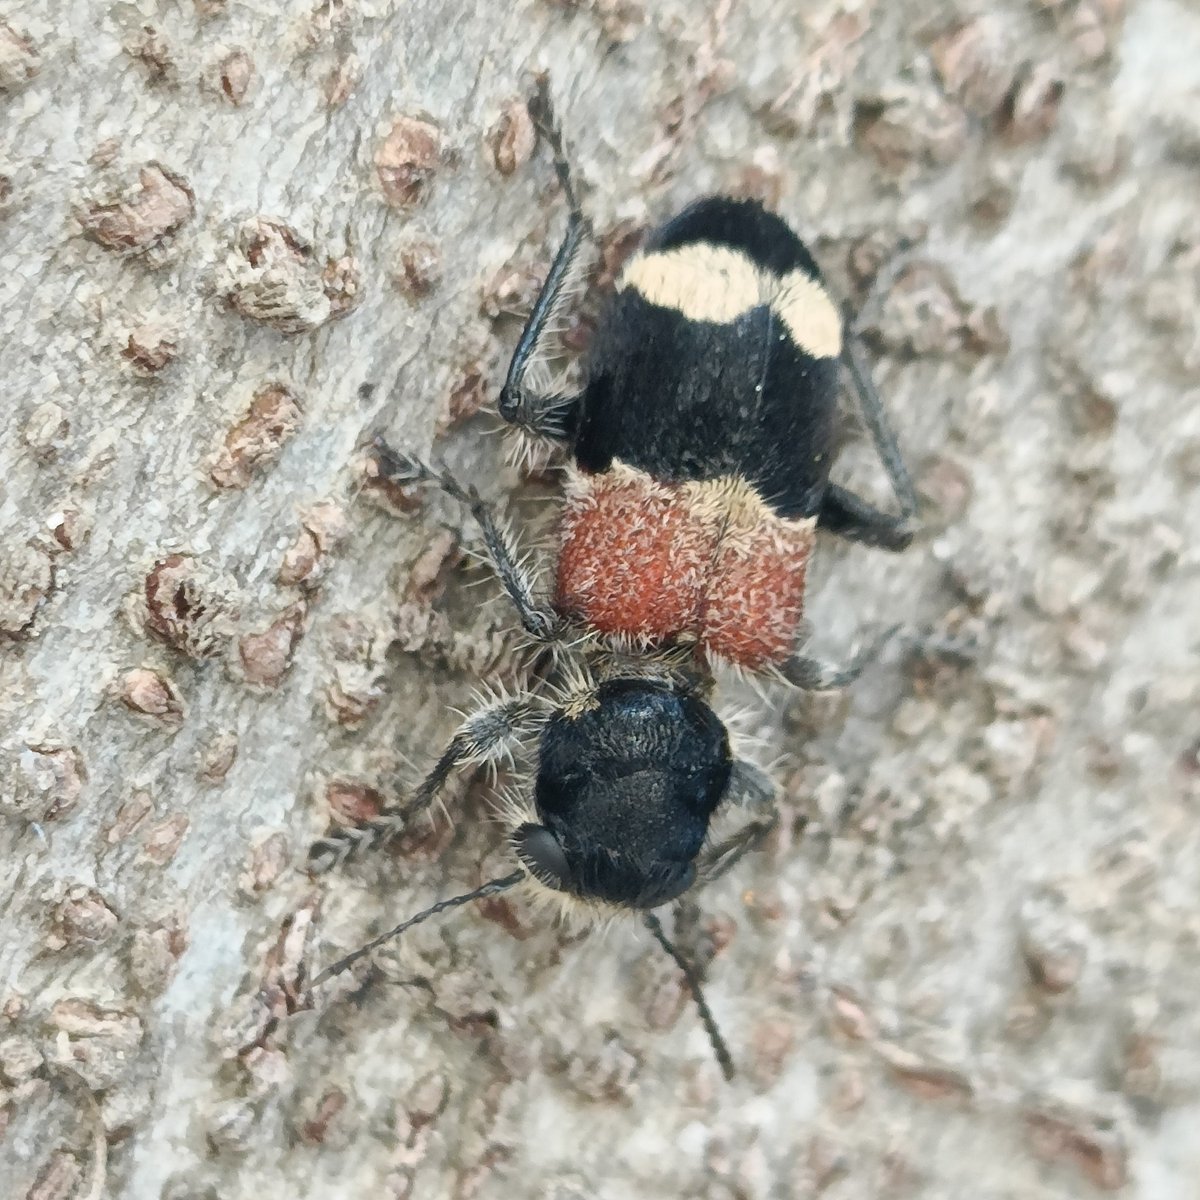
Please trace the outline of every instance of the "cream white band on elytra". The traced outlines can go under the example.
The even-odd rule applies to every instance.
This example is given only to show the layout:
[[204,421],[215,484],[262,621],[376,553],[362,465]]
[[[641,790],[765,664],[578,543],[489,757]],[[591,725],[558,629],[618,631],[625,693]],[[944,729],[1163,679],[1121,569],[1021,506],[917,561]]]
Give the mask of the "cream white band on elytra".
[[651,304],[676,311],[691,320],[728,324],[759,305],[768,304],[783,323],[796,347],[816,358],[837,357],[842,349],[842,320],[837,307],[820,283],[798,269],[781,277],[756,265],[747,255],[730,247],[701,242],[649,253],[637,253],[624,270],[617,288],[632,287]]

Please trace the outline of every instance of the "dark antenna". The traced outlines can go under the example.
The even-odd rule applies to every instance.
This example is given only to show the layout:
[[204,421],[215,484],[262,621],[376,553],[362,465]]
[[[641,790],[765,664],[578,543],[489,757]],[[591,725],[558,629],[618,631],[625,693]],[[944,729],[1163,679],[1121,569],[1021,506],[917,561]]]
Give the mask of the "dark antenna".
[[693,965],[674,945],[667,937],[657,917],[651,913],[647,913],[643,921],[658,943],[673,960],[684,976],[717,1059],[726,1080],[731,1081],[735,1074],[734,1064],[728,1048],[718,1028],[703,992],[700,979]]
[[573,182],[568,158],[565,149],[563,136],[550,93],[548,73],[542,73],[535,77],[536,88],[526,105],[539,134],[544,137],[550,148],[556,175],[567,199],[571,214],[577,215],[582,225],[590,232],[592,227],[584,216]]
[[523,881],[527,876],[525,870],[518,870],[507,876],[493,880],[471,891],[438,902],[370,941],[350,954],[330,965],[317,974],[309,986],[309,991],[318,987],[330,978],[344,971],[360,959],[391,939],[400,935],[412,927],[444,911],[508,890]]

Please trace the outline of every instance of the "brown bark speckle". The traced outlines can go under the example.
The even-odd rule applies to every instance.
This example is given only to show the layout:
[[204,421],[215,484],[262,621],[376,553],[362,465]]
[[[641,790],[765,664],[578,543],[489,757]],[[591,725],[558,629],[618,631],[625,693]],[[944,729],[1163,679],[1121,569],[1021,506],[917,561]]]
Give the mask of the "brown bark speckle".
[[180,847],[190,825],[189,819],[185,814],[177,813],[146,828],[142,841],[142,850],[147,860],[161,867],[166,865],[174,858]]
[[122,701],[131,710],[154,718],[165,726],[177,728],[182,723],[185,713],[183,701],[173,681],[168,677],[152,668],[140,667],[128,672],[121,681],[119,694]]
[[1087,961],[1087,937],[1081,923],[1070,913],[1063,896],[1045,891],[1025,901],[1021,908],[1021,950],[1033,982],[1050,994],[1058,994],[1068,991],[1078,984]]
[[52,590],[54,582],[54,564],[50,554],[39,546],[29,542],[18,542],[5,547],[0,547],[0,639],[26,634],[31,631],[40,608],[44,605]]
[[1120,1130],[1102,1116],[1061,1105],[1052,1104],[1034,1107],[1025,1114],[1026,1129],[1031,1147],[1039,1157],[1051,1162],[1062,1162],[1075,1168],[1085,1179],[1096,1187],[1108,1191],[1120,1190],[1129,1180],[1126,1142]]
[[959,1068],[926,1058],[909,1050],[890,1044],[882,1043],[875,1047],[895,1079],[912,1097],[922,1101],[948,1101],[960,1104],[968,1102],[974,1094],[974,1088],[967,1074]]
[[355,54],[346,54],[338,60],[327,76],[324,85],[324,92],[327,104],[331,108],[341,107],[352,97],[362,76],[362,63]]
[[105,898],[94,889],[79,885],[69,889],[66,895],[56,906],[52,915],[53,940],[49,943],[52,948],[85,944],[97,944],[107,941],[118,929],[119,919]]
[[79,218],[85,236],[109,250],[143,252],[155,246],[176,232],[192,218],[195,208],[195,196],[191,187],[181,175],[157,163],[150,163],[140,169],[137,184],[127,188],[119,199],[104,203],[94,202],[81,211]]
[[1005,97],[1000,112],[1000,128],[1007,139],[1015,145],[1047,137],[1056,125],[1065,85],[1057,68],[1051,63],[1025,63]]
[[302,413],[297,397],[285,384],[271,383],[256,391],[245,414],[230,428],[209,472],[214,485],[223,488],[245,488],[256,473],[276,460],[284,444],[298,430]]
[[390,634],[356,618],[340,617],[330,625],[329,644],[333,660],[331,675],[324,694],[326,710],[331,719],[349,729],[357,728],[377,709],[385,694],[386,652],[392,641]]
[[786,180],[785,172],[778,152],[774,146],[764,146],[753,152],[746,167],[742,169],[729,189],[731,194],[743,197],[757,199],[769,209],[778,210],[783,197]]
[[442,530],[431,538],[409,570],[404,589],[404,597],[426,606],[435,603],[444,593],[450,573],[462,562],[460,539],[449,530]]
[[56,401],[44,401],[30,413],[22,432],[25,443],[40,462],[52,462],[65,446],[70,432],[70,422],[63,408]]
[[288,840],[282,833],[275,832],[257,841],[251,849],[246,867],[239,880],[239,886],[246,895],[254,895],[267,890],[273,885],[287,867],[290,855]]
[[209,743],[202,748],[199,761],[198,778],[205,783],[212,784],[219,783],[226,776],[236,760],[239,744],[236,734],[226,732],[216,734]]
[[140,615],[148,632],[186,656],[198,659],[213,658],[222,652],[231,635],[236,610],[231,602],[228,581],[208,570],[195,558],[179,554],[172,554],[157,562],[145,578],[143,587],[144,607]]
[[378,816],[386,805],[381,793],[366,784],[349,780],[330,781],[325,790],[324,801],[330,812],[338,822],[350,825],[362,824]]
[[132,833],[137,830],[153,810],[153,802],[147,793],[139,790],[135,792],[117,808],[114,818],[105,831],[105,839],[110,846],[121,843]]
[[304,1120],[299,1130],[300,1136],[305,1143],[312,1145],[321,1145],[327,1140],[331,1127],[349,1102],[346,1095],[340,1088],[330,1088],[320,1097],[311,1116]]
[[392,274],[393,283],[403,293],[414,299],[420,299],[436,288],[442,277],[441,253],[436,243],[425,239],[415,239],[408,242],[401,248],[398,258],[398,267]]
[[146,71],[148,81],[153,84],[164,84],[176,82],[177,76],[177,64],[169,41],[159,28],[146,24],[131,33],[125,40],[124,47],[127,54],[142,64]]
[[389,132],[376,149],[374,160],[377,179],[386,201],[395,208],[412,208],[425,197],[429,184],[441,161],[443,151],[440,131],[430,120],[405,116],[395,120]]
[[221,285],[232,307],[244,316],[287,333],[307,333],[352,311],[360,299],[360,282],[357,262],[349,256],[320,262],[311,244],[285,223],[268,217],[257,217],[242,224],[222,270]]
[[994,17],[979,17],[956,25],[939,34],[930,45],[930,56],[942,85],[948,94],[961,102],[967,111],[980,118],[991,117],[1001,105],[1012,83],[1015,67],[1008,65],[1011,53],[1000,22]]
[[254,61],[247,51],[239,48],[229,52],[220,62],[218,68],[219,87],[221,92],[233,105],[238,106],[244,103],[254,83],[255,73]]
[[24,86],[39,73],[41,66],[41,56],[32,39],[6,22],[0,22],[0,91],[14,91]]
[[132,939],[129,955],[129,966],[131,978],[135,986],[145,995],[152,996],[160,994],[170,982],[178,962],[188,945],[185,926],[181,919],[178,923],[137,930]]
[[31,1188],[25,1194],[25,1200],[70,1200],[75,1195],[83,1174],[80,1164],[74,1155],[64,1150],[55,1150],[48,1158]]
[[329,501],[314,506],[303,515],[301,529],[296,539],[284,553],[277,578],[281,584],[311,589],[319,584],[329,565],[329,556],[346,537],[349,531],[345,510],[339,505]]
[[927,260],[915,259],[904,267],[894,278],[876,319],[864,323],[864,330],[892,351],[914,355],[951,354],[959,349],[978,354],[997,353],[1007,344],[995,309],[973,308],[964,301],[955,281],[941,265]]
[[175,360],[178,352],[178,337],[174,330],[157,321],[150,321],[131,329],[122,354],[140,374],[153,375],[163,370]]
[[488,143],[496,169],[502,175],[509,176],[531,159],[537,140],[537,132],[525,102],[518,98],[508,101],[488,135]]
[[436,425],[436,436],[443,436],[480,412],[490,399],[489,382],[485,369],[481,363],[472,363],[467,366],[452,386]]
[[74,747],[45,743],[28,745],[20,745],[8,752],[1,762],[4,767],[4,786],[0,795],[0,805],[12,814],[33,821],[52,821],[64,818],[75,810],[83,794],[89,777],[82,754]]
[[861,98],[856,104],[855,131],[859,143],[873,154],[883,169],[897,176],[908,176],[921,167],[944,166],[957,158],[963,148],[967,134],[967,123],[962,110],[950,104],[930,87],[907,84],[881,95]]
[[47,1023],[51,1029],[66,1038],[74,1069],[93,1088],[111,1087],[131,1068],[133,1054],[141,1044],[145,1031],[142,1022],[130,1011],[101,1003],[87,996],[76,994],[57,1001],[48,1014]]
[[304,632],[308,608],[305,602],[297,602],[284,611],[262,632],[242,635],[238,647],[239,657],[243,674],[248,683],[265,688],[277,688],[290,667],[295,649]]
[[76,507],[65,507],[51,513],[46,519],[46,526],[59,549],[69,551],[76,550],[87,535],[91,527],[91,519]]
[[494,273],[482,286],[480,301],[481,312],[493,320],[502,317],[510,318],[517,314],[528,312],[536,298],[544,280],[544,270],[527,265],[507,263]]

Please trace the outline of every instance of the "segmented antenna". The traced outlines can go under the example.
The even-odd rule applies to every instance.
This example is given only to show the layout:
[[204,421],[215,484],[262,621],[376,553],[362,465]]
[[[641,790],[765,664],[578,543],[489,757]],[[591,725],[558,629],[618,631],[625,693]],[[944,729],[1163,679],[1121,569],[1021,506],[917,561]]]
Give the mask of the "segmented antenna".
[[726,1080],[731,1081],[735,1074],[733,1059],[716,1023],[703,992],[699,976],[694,966],[674,945],[667,937],[658,918],[652,913],[646,913],[644,923],[659,944],[673,960],[684,976],[716,1057]]
[[412,927],[444,911],[508,890],[526,879],[525,870],[518,870],[507,876],[493,880],[471,891],[438,902],[370,941],[350,954],[328,966],[316,975],[309,987],[309,991],[318,987],[330,978],[344,971],[360,959],[391,939],[400,935]]
[[536,88],[526,105],[538,131],[545,139],[550,149],[556,174],[567,199],[571,213],[577,215],[590,233],[591,227],[584,216],[574,185],[561,129],[550,93],[548,74],[542,73],[535,77]]

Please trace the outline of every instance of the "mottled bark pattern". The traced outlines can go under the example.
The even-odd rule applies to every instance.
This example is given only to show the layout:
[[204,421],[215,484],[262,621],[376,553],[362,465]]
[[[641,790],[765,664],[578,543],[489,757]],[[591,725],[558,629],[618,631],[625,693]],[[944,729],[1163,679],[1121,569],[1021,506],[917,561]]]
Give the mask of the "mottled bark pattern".
[[[1198,12],[1182,0],[1005,0],[822,4],[777,0],[375,0],[364,2],[10,0],[0,20],[0,1196],[17,1200],[252,1200],[259,1197],[786,1198],[1191,1196],[1200,1173],[1200,1068],[1196,1030],[1200,674],[1195,532],[1200,525]],[[563,233],[566,207],[522,106],[535,69],[547,69],[608,281],[644,230],[715,189],[766,197],[812,247],[835,295],[859,309],[867,353],[925,499],[925,532],[898,557],[820,537],[804,597],[815,652],[843,658],[862,629],[903,623],[900,638],[844,697],[721,686],[784,783],[782,820],[765,845],[663,925],[699,966],[740,1075],[724,1085],[674,964],[635,926],[579,942],[506,894],[423,923],[369,971],[331,983],[307,1010],[299,979],[433,901],[503,873],[485,777],[446,791],[452,817],[405,831],[390,850],[314,880],[303,869],[313,840],[403,799],[453,731],[479,677],[515,686],[530,663],[508,609],[473,558],[479,533],[445,496],[372,486],[360,452],[373,436],[450,466],[537,538],[553,533],[554,475],[517,469],[479,403],[497,394],[525,305]],[[863,439],[844,449],[832,477],[884,506],[889,493]],[[596,307],[564,316],[568,345],[585,346]]]

